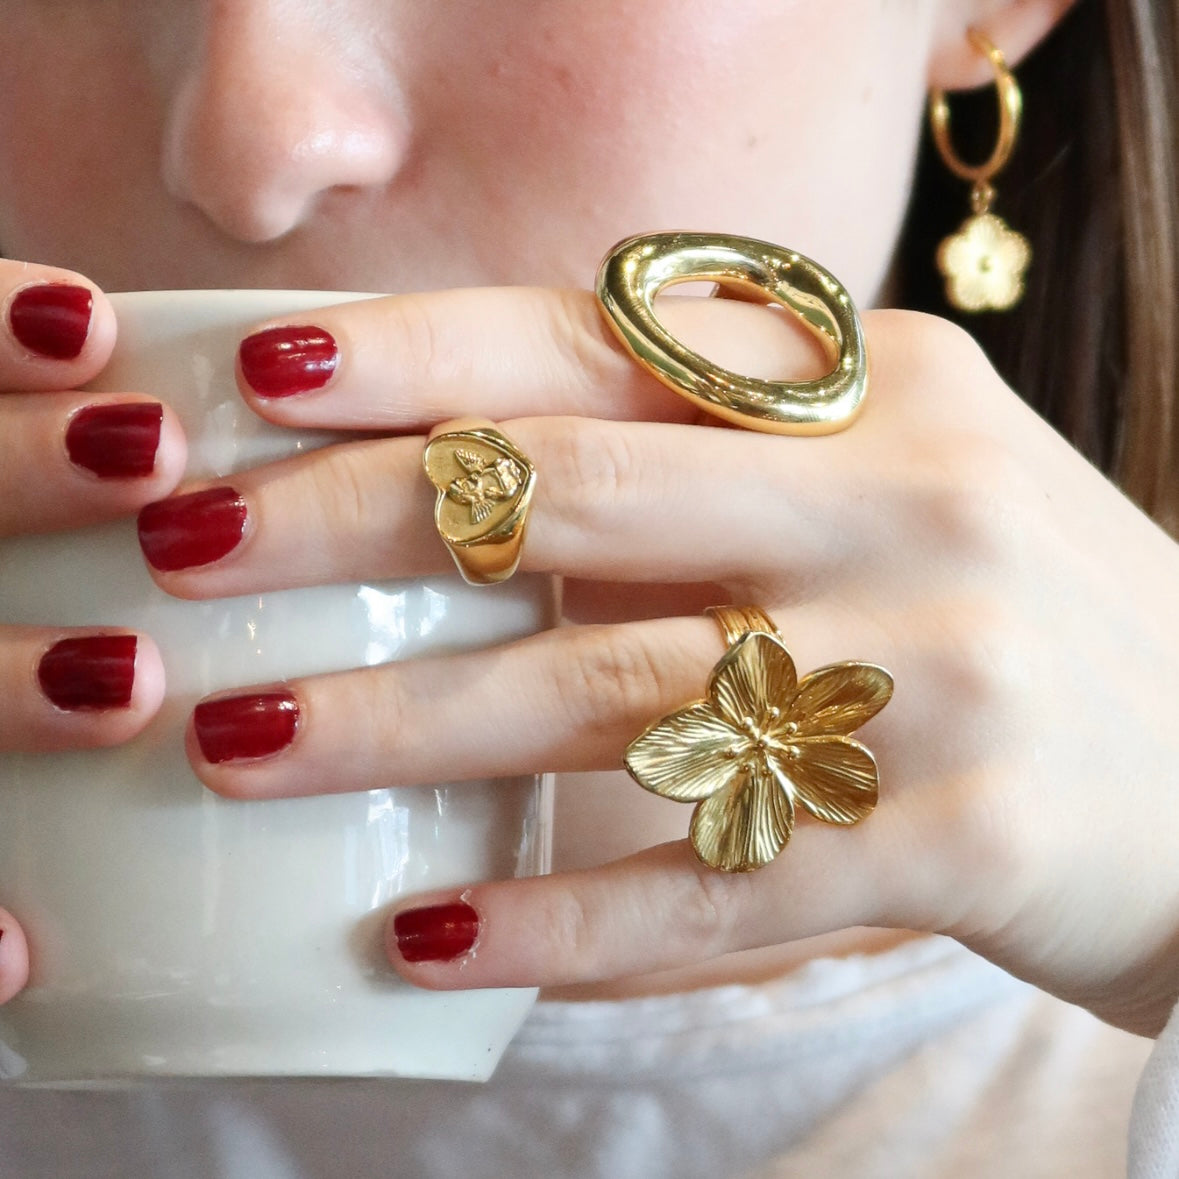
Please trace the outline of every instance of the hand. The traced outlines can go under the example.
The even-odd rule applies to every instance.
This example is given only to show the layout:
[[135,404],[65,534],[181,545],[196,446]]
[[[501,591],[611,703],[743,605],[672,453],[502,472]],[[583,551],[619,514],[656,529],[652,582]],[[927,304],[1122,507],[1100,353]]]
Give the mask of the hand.
[[[5,536],[62,530],[125,515],[168,493],[180,479],[186,457],[183,437],[175,416],[143,393],[94,394],[75,391],[103,369],[117,335],[114,313],[104,295],[86,279],[64,270],[0,260],[0,551]],[[126,632],[0,625],[0,751],[51,751],[112,745],[134,737],[155,713],[163,697],[163,671],[158,652],[148,636]],[[29,958],[23,933],[14,915],[0,908],[0,1004],[15,995],[26,982]],[[3,811],[3,786],[0,782],[0,815]]]
[[[166,590],[189,597],[239,594],[320,581],[437,574],[449,561],[432,528],[432,493],[419,469],[426,428],[453,415],[490,416],[531,456],[540,474],[522,568],[564,575],[567,616],[580,623],[494,650],[292,682],[302,721],[291,744],[265,758],[208,763],[190,732],[190,758],[205,783],[226,796],[260,798],[543,770],[576,771],[618,766],[625,745],[655,718],[700,697],[723,645],[700,606],[724,600],[762,605],[777,622],[801,672],[846,658],[880,663],[896,676],[894,701],[860,733],[881,765],[878,811],[850,829],[800,821],[791,843],[769,868],[730,876],[703,867],[683,840],[598,867],[544,878],[484,883],[405,901],[399,913],[464,900],[478,922],[478,951],[447,961],[408,961],[390,927],[390,960],[407,980],[431,988],[575,983],[665,969],[854,925],[946,932],[1015,973],[1128,1029],[1159,1028],[1179,990],[1179,864],[1160,835],[1178,824],[1179,640],[1173,606],[1179,586],[1178,550],[1004,387],[967,336],[937,319],[891,311],[866,315],[873,385],[867,409],[847,432],[823,438],[774,437],[701,425],[688,405],[645,376],[613,344],[589,295],[489,290],[402,297],[337,307],[292,321],[324,328],[339,345],[339,366],[322,389],[265,399],[242,387],[258,412],[279,423],[413,434],[351,442],[233,478],[251,519],[242,544],[214,564],[156,575]],[[740,304],[688,299],[669,304],[664,321],[708,355],[745,372],[823,371],[773,313]]]

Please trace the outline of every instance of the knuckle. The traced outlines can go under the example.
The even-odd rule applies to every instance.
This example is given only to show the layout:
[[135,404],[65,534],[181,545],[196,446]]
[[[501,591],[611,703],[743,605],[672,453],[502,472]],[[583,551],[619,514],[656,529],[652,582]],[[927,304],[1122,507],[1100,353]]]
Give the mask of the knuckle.
[[359,782],[371,777],[374,761],[380,765],[385,784],[398,785],[412,781],[428,750],[422,743],[428,740],[428,726],[422,724],[420,712],[415,719],[411,689],[405,671],[396,665],[371,668],[337,681],[339,700],[332,704],[333,711],[339,709],[354,737],[348,743],[348,750],[337,751],[334,774]]
[[714,958],[742,945],[738,938],[750,885],[748,879],[724,877],[700,866],[695,872],[677,873],[654,898],[641,879],[611,890],[609,898],[599,889],[583,890],[572,884],[552,893],[532,924],[553,960],[563,963],[563,976],[585,978],[622,971],[659,969]]
[[397,357],[398,383],[406,389],[429,389],[438,385],[462,380],[470,367],[464,367],[465,350],[446,346],[437,320],[423,301],[410,297],[389,300],[387,319],[382,326],[390,354]]
[[592,520],[597,527],[605,527],[633,502],[633,492],[643,463],[629,431],[614,424],[585,419],[560,419],[550,439],[551,453],[546,455],[546,492],[558,517],[567,523],[588,525]]
[[369,449],[367,443],[333,447],[320,452],[318,460],[312,460],[306,493],[299,505],[306,520],[313,520],[317,526],[306,533],[317,537],[317,544],[304,550],[303,557],[308,563],[310,576],[333,576],[342,568],[353,568],[358,538],[367,538],[373,531],[373,522],[388,518],[384,481],[369,459]]
[[700,865],[691,878],[685,879],[683,888],[675,899],[675,919],[679,935],[684,940],[684,954],[698,960],[715,957],[740,947],[736,935],[748,910],[747,905],[750,881],[746,876],[720,873]]
[[930,608],[926,616],[930,627],[926,655],[928,682],[934,689],[935,696],[961,716],[973,717],[972,731],[992,731],[998,714],[1018,713],[1023,702],[1033,694],[1035,673],[1029,653],[1033,649],[1030,636],[1023,635],[1025,628],[997,595],[978,593]]
[[944,397],[947,372],[955,373],[956,384],[968,389],[971,376],[994,371],[984,351],[973,335],[961,326],[947,319],[926,313],[911,311],[888,311],[881,314],[889,320],[890,327],[902,345],[906,360],[914,375],[925,378],[916,383],[930,388],[939,397]]
[[594,962],[600,952],[599,922],[594,920],[584,897],[576,888],[566,887],[556,892],[537,915],[536,933],[539,942],[551,948],[553,959],[564,963],[571,973],[578,973],[584,963]]
[[557,663],[553,688],[559,707],[581,731],[588,735],[614,731],[622,724],[644,723],[658,713],[668,695],[659,652],[651,648],[633,632],[604,626],[580,628],[584,632],[573,635]]
[[1025,467],[1000,439],[974,430],[958,430],[910,442],[905,460],[910,492],[910,512],[939,551],[960,559],[990,561],[1009,560],[1013,545],[1021,535],[1024,524],[1018,508],[1031,497],[1031,478]]
[[319,468],[320,476],[313,490],[313,502],[318,505],[328,524],[339,526],[342,522],[351,532],[362,522],[373,507],[367,478],[362,470],[357,453],[345,447],[332,456],[332,461]]
[[558,292],[544,303],[547,314],[541,328],[545,338],[554,342],[562,375],[567,379],[572,374],[587,407],[605,402],[603,381],[618,368],[618,352],[604,336],[601,313],[595,301],[588,298],[584,292],[568,290]]

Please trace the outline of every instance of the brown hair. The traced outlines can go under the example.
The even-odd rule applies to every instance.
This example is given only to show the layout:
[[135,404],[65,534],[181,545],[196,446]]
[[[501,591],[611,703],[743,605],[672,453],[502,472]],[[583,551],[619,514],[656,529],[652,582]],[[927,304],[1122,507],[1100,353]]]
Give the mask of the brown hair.
[[[927,133],[918,162],[914,196],[901,244],[897,291],[901,304],[956,318],[976,336],[1006,380],[1087,456],[1168,529],[1179,535],[1179,184],[1173,115],[1179,84],[1178,0],[1079,0],[1057,30],[1016,72],[1024,95],[1024,121],[1019,144],[1008,168],[997,179],[997,212],[1032,240],[1034,255],[1024,302],[1012,312],[964,317],[948,309],[933,259],[939,241],[963,220],[969,208],[966,186],[952,177],[939,160]],[[964,158],[985,158],[993,142],[996,102],[989,89],[954,98],[955,139]]]

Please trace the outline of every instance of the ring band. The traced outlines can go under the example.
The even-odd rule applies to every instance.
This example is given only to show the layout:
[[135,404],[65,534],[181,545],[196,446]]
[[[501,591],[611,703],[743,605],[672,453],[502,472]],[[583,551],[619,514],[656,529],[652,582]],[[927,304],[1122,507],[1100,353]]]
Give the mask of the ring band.
[[491,423],[473,419],[456,419],[434,429],[423,451],[423,468],[437,492],[434,515],[435,526],[465,581],[474,585],[496,584],[510,578],[519,565],[536,474],[534,466],[524,453]]
[[[599,268],[596,291],[602,312],[623,346],[643,368],[706,412],[743,427],[771,434],[829,434],[847,427],[859,412],[868,386],[867,352],[859,316],[847,290],[828,271],[804,256],[763,241],[735,236],[682,233],[658,233],[627,238],[608,253]],[[653,310],[656,295],[673,284],[697,281],[715,281],[720,289],[733,288],[744,298],[752,294],[782,306],[818,337],[834,363],[831,372],[817,380],[793,382],[765,380],[742,375],[715,364],[675,339],[662,325]]]
[[715,620],[721,629],[727,648],[734,644],[747,633],[762,632],[772,635],[781,641],[782,636],[776,625],[765,611],[755,606],[718,606],[706,608],[705,612]]
[[626,769],[643,788],[676,801],[696,803],[689,834],[697,855],[705,865],[727,872],[750,872],[771,863],[790,840],[798,806],[823,822],[850,826],[869,815],[877,803],[879,775],[875,758],[865,746],[849,736],[885,706],[894,690],[891,674],[872,663],[846,662],[828,665],[799,678],[776,625],[760,607],[710,607],[728,647],[710,674],[707,696],[661,718],[630,743],[623,758]]

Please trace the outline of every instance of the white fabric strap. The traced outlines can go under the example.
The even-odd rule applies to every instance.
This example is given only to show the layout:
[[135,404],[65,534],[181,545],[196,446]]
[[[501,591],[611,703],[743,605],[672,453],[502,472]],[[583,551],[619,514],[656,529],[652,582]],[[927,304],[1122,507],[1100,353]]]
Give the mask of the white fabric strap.
[[1128,1179],[1176,1179],[1179,1175],[1179,1006],[1177,1006],[1156,1043],[1136,1089],[1131,1118],[1128,1163]]

